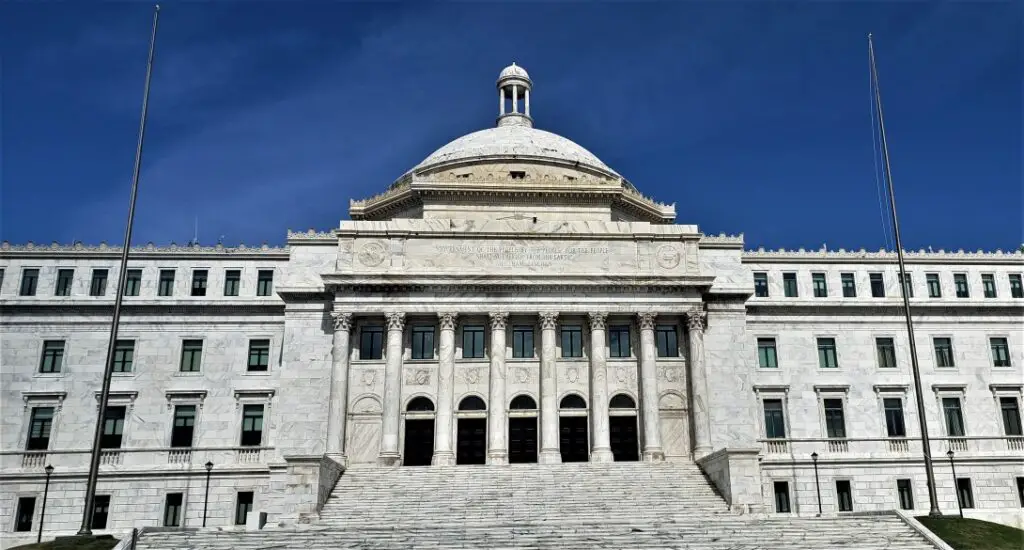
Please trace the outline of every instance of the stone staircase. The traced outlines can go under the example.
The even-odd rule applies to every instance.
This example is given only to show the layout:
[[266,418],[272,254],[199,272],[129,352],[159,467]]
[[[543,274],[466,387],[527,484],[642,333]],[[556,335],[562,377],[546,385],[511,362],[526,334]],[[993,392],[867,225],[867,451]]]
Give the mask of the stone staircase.
[[627,549],[748,550],[760,549],[817,550],[840,548],[855,550],[922,550],[934,548],[895,515],[845,516],[834,518],[782,518],[734,515],[693,463],[644,464],[640,463],[594,464],[380,468],[352,468],[343,475],[321,513],[319,522],[314,525],[267,529],[259,532],[205,530],[145,533],[137,548],[216,550],[237,549],[359,549],[376,550],[460,548],[485,549]]

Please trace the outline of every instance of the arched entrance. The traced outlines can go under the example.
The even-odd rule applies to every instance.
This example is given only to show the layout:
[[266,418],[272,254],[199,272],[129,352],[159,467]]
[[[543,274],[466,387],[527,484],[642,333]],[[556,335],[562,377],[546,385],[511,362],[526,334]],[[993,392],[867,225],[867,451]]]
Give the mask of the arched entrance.
[[639,450],[636,403],[631,397],[625,394],[617,394],[611,398],[609,406],[610,444],[613,456],[615,461],[639,461]]
[[559,406],[559,423],[561,459],[563,463],[572,462],[589,462],[588,425],[586,402],[582,397],[576,394],[569,394],[562,399]]
[[403,459],[403,466],[421,466],[430,465],[433,453],[435,420],[434,415],[434,405],[431,400],[425,397],[415,397],[407,404],[405,418],[405,433]]
[[537,463],[537,405],[534,399],[526,395],[519,395],[512,400],[509,407],[509,422],[508,453],[509,463]]
[[480,397],[470,395],[460,401],[458,409],[457,445],[456,464],[486,464],[486,405]]

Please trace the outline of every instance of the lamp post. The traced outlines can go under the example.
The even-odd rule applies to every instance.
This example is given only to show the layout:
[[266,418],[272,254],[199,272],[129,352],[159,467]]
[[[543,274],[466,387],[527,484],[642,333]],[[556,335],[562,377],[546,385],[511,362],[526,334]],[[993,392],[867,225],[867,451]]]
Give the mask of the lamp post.
[[47,465],[44,469],[46,476],[43,499],[40,518],[37,539],[37,544],[41,542],[42,533],[48,495],[48,488],[50,483],[50,479],[54,468],[52,465]]
[[202,526],[206,528],[207,510],[207,506],[208,502],[209,492],[210,477],[212,469],[214,465],[211,460],[205,463],[206,475],[206,480],[204,502],[203,515]]
[[953,489],[955,498],[958,505],[959,513],[960,517],[963,518],[963,510],[957,483],[954,460],[954,451],[951,449],[946,453],[950,463],[953,480]]
[[818,510],[818,516],[821,516],[822,512],[822,505],[820,487],[819,473],[818,468],[818,452],[813,452],[811,456],[813,463],[815,478],[816,489]]

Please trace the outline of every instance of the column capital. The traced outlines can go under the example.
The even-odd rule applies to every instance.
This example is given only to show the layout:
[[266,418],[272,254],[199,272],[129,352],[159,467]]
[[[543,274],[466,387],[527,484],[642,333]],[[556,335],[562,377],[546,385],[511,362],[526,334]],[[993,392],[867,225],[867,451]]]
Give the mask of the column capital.
[[654,330],[657,316],[657,314],[652,312],[643,312],[637,314],[641,330]]
[[694,308],[687,312],[686,317],[688,329],[695,332],[703,332],[706,327],[706,320],[707,314],[702,309]]
[[551,311],[548,311],[539,313],[539,317],[541,322],[542,329],[555,329],[558,321],[559,313]]
[[592,312],[588,314],[590,322],[590,326],[591,330],[600,330],[606,328],[606,324],[608,313],[606,312]]
[[489,316],[492,329],[505,329],[509,315],[509,313],[504,311],[494,312],[489,313]]
[[331,311],[332,324],[335,332],[347,332],[351,330],[352,326],[352,314],[348,312]]
[[454,330],[456,326],[458,314],[454,312],[442,312],[438,314],[441,330]]
[[404,329],[405,319],[405,313],[401,312],[394,312],[386,314],[388,330],[391,331],[401,331]]

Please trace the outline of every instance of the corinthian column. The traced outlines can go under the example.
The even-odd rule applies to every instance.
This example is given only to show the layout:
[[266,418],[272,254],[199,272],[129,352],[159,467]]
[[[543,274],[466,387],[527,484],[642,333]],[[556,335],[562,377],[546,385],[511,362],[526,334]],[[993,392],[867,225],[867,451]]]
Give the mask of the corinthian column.
[[590,359],[590,393],[592,447],[591,458],[592,462],[610,462],[614,460],[610,447],[609,404],[607,385],[606,336],[606,324],[607,314],[602,312],[589,314],[591,334],[590,339],[591,346]]
[[393,465],[397,463],[400,457],[398,448],[401,400],[401,379],[403,360],[403,334],[405,318],[405,313],[389,313],[386,317],[388,326],[384,385],[382,435],[378,462],[383,465]]
[[488,417],[488,447],[487,458],[489,464],[508,464],[508,453],[506,441],[506,348],[506,325],[509,313],[505,312],[490,312],[491,333]]
[[329,409],[327,424],[327,453],[335,458],[344,465],[346,461],[345,452],[347,421],[349,364],[351,320],[351,314],[346,312],[332,312],[331,315],[334,329],[332,347],[332,364]]
[[548,464],[561,462],[559,446],[559,419],[558,419],[555,354],[556,350],[556,335],[555,331],[558,318],[558,312],[542,312],[540,316],[542,331],[542,339],[540,370],[540,409],[541,449],[537,462]]
[[644,461],[659,461],[664,459],[664,454],[661,443],[660,432],[659,396],[656,363],[656,349],[654,332],[656,319],[656,313],[639,313],[639,320],[641,335],[641,359],[640,363],[642,415],[644,434],[643,457]]
[[435,438],[432,465],[455,465],[455,458],[452,442],[453,422],[454,376],[455,330],[457,319],[457,313],[439,313],[440,334],[439,343],[438,398],[434,432]]
[[692,383],[692,404],[696,445],[694,449],[694,458],[700,458],[711,452],[711,421],[707,403],[708,394],[704,344],[704,334],[706,323],[706,315],[702,310],[695,308],[687,313],[690,360],[690,372]]

